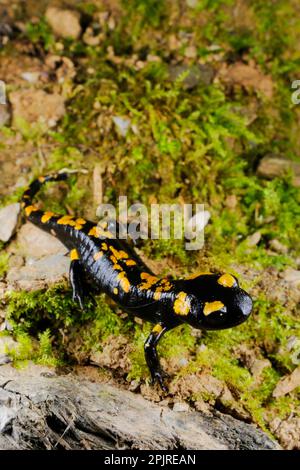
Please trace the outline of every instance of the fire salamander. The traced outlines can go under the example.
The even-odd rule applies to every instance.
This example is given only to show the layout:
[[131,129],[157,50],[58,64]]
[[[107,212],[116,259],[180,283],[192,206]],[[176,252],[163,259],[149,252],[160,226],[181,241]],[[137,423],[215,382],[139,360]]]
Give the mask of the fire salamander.
[[252,298],[239,287],[238,280],[232,274],[198,273],[184,279],[174,280],[165,277],[161,278],[154,275],[129,245],[125,241],[113,236],[106,226],[88,221],[83,218],[70,215],[63,216],[41,211],[31,201],[44,182],[65,180],[67,176],[66,172],[53,175],[43,176],[32,182],[23,195],[22,203],[26,216],[30,222],[56,237],[70,250],[70,281],[73,293],[73,299],[83,308],[85,297],[90,294],[87,279],[96,290],[104,292],[120,305],[124,311],[153,323],[154,326],[144,345],[145,358],[151,374],[153,384],[156,380],[163,390],[167,390],[164,384],[165,374],[161,368],[156,348],[159,341],[166,332],[181,324],[186,323],[197,329],[210,330],[218,330],[233,327],[245,321],[250,315],[252,308]]

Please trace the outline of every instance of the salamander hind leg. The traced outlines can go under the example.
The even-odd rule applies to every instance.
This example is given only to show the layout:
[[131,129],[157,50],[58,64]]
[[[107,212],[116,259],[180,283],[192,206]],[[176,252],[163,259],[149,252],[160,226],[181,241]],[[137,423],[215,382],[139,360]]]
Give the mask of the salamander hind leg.
[[83,310],[85,299],[88,297],[95,301],[91,296],[90,289],[86,281],[86,278],[84,270],[78,255],[77,250],[72,250],[70,254],[71,261],[69,273],[69,278],[73,293],[73,301],[77,302]]
[[160,323],[159,323],[154,326],[151,332],[144,345],[145,356],[146,362],[149,368],[151,374],[152,380],[152,384],[158,382],[163,391],[168,392],[167,388],[164,383],[164,379],[168,376],[161,368],[156,348],[159,341],[164,334],[166,332],[170,329]]

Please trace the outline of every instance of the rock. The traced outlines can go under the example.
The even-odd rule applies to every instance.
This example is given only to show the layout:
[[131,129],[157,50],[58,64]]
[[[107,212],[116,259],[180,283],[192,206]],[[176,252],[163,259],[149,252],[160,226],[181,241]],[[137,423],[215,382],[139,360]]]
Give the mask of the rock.
[[180,367],[184,367],[188,365],[189,361],[185,358],[181,358],[178,360],[178,364]]
[[300,187],[300,163],[296,162],[280,156],[273,155],[269,155],[262,158],[258,166],[257,171],[258,175],[267,179],[272,179],[277,177],[281,177],[288,173],[292,171],[294,175],[292,180],[295,187]]
[[276,418],[270,423],[270,427],[273,434],[278,438],[280,443],[284,446],[285,449],[290,450],[300,450],[300,418],[296,416],[292,416],[287,419],[283,420],[279,419],[281,418]]
[[9,110],[8,105],[5,105],[0,103],[0,128],[7,125],[9,123],[10,119],[10,114]]
[[133,392],[137,392],[140,387],[140,382],[137,380],[132,380],[129,386],[129,391]]
[[80,18],[80,14],[75,11],[66,9],[62,9],[51,6],[46,9],[45,17],[47,21],[56,35],[63,38],[67,38],[78,39],[81,33]]
[[282,378],[277,384],[272,394],[275,398],[281,397],[289,393],[295,389],[295,388],[300,387],[300,366],[298,366],[291,374],[287,376]]
[[252,247],[256,246],[259,242],[261,238],[261,233],[258,231],[247,237],[246,241],[248,246],[251,247]]
[[188,403],[184,402],[176,402],[173,407],[173,411],[178,412],[186,412],[190,411],[190,407],[189,407]]
[[61,281],[68,273],[70,264],[70,260],[62,254],[55,254],[57,255],[46,256],[37,260],[33,259],[28,261],[22,268],[10,268],[6,277],[7,282],[11,284],[15,288],[26,290],[34,290],[42,288],[46,285],[57,283]]
[[6,331],[10,332],[13,331],[13,327],[7,319],[6,318],[2,324],[1,323],[0,331]]
[[28,258],[40,258],[44,256],[59,255],[57,254],[63,255],[68,253],[68,249],[58,240],[53,236],[43,231],[29,222],[26,222],[21,228],[18,232],[17,239],[18,251],[24,256]]
[[130,119],[118,116],[113,116],[113,118],[112,119],[116,127],[117,131],[122,137],[126,137],[127,134],[130,128],[131,122],[131,120]]
[[20,203],[15,203],[7,206],[0,210],[0,239],[2,242],[6,242],[10,240],[15,231],[17,225],[18,217],[20,210]]
[[183,82],[184,87],[186,90],[190,90],[196,87],[198,84],[207,85],[211,84],[214,78],[215,73],[213,68],[207,64],[198,64],[193,66],[181,65],[171,65],[169,68],[169,77],[172,82],[176,81],[179,76],[186,72],[189,72]]
[[22,74],[21,72],[21,77],[26,81],[32,84],[33,84],[37,83],[40,77],[40,73],[38,72],[23,72]]
[[271,239],[269,243],[270,248],[274,250],[275,252],[283,254],[287,254],[288,252],[288,247],[284,245],[276,239]]
[[16,341],[15,342],[11,336],[6,336],[8,335],[3,336],[3,332],[0,337],[0,354],[6,354],[10,351],[16,349],[16,348],[18,345],[18,344]]
[[12,361],[12,359],[6,354],[1,354],[0,352],[0,366],[11,363]]
[[17,370],[8,365],[0,367],[0,404],[1,447],[12,449],[109,449],[114,450],[118,448],[158,450],[185,449],[195,450],[255,449],[279,449],[279,446],[264,433],[253,426],[218,412],[213,414],[190,411],[187,416],[170,409],[166,406],[149,402],[139,395],[105,384],[88,382],[71,376],[43,377],[38,367],[35,375],[33,366],[28,369]]
[[64,116],[65,112],[64,98],[60,95],[56,93],[51,94],[47,93],[42,90],[28,89],[30,90],[21,90],[10,93],[10,100],[12,105],[13,115],[13,123],[16,127],[20,127],[20,119],[30,123],[38,123],[46,125],[48,127],[54,127],[60,119]]
[[262,371],[267,367],[272,367],[271,362],[267,359],[259,359],[257,356],[259,352],[245,345],[242,345],[237,347],[235,352],[237,356],[242,363],[251,373],[255,379],[260,379]]
[[228,66],[226,63],[219,72],[219,77],[222,81],[231,85],[238,85],[243,87],[249,90],[253,89],[263,94],[270,99],[272,98],[273,94],[273,83],[271,77],[262,73],[255,64],[245,64],[241,62],[237,62],[233,64]]
[[9,336],[2,336],[1,334],[0,339],[0,366],[11,363],[12,361],[11,357],[9,355],[10,352],[17,349],[19,344],[15,341]]
[[285,281],[297,287],[300,283],[300,270],[296,270],[292,268],[288,267],[282,274],[282,276]]
[[271,362],[267,359],[259,359],[255,358],[252,363],[250,367],[250,371],[254,377],[255,378],[259,378],[264,369],[268,367],[272,367],[272,366]]

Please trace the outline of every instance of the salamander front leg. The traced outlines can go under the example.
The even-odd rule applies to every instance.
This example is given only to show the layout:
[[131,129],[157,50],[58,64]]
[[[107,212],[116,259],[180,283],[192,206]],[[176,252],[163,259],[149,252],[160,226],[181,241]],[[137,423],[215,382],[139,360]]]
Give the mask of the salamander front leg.
[[81,263],[78,255],[77,250],[72,250],[70,254],[71,261],[69,273],[69,278],[73,293],[72,297],[74,301],[78,303],[83,310],[84,306],[84,302],[85,298],[89,297],[93,300],[90,294],[90,289],[86,281],[85,277],[85,273]]
[[144,347],[146,362],[149,368],[151,375],[152,379],[152,383],[158,382],[163,391],[167,391],[166,387],[163,380],[166,375],[161,368],[156,348],[158,343],[160,339],[163,335],[168,329],[167,327],[159,323],[154,326],[151,332],[144,345]]
[[72,300],[78,303],[79,304],[81,309],[85,308],[84,307],[83,305],[84,301],[84,289],[83,270],[81,264],[79,260],[72,260],[70,266],[69,274],[69,278],[72,289],[73,294],[72,295]]

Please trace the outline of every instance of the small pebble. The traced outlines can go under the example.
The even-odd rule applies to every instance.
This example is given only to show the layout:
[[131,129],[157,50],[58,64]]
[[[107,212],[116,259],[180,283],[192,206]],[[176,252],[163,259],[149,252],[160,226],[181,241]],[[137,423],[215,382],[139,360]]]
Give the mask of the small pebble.
[[6,242],[10,240],[15,231],[17,225],[18,217],[20,210],[20,203],[15,203],[7,206],[0,210],[0,241]]
[[176,402],[173,407],[173,411],[178,412],[186,412],[190,411],[190,407],[187,403],[183,402]]

